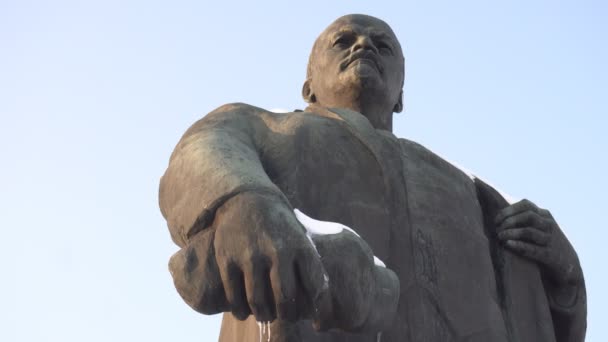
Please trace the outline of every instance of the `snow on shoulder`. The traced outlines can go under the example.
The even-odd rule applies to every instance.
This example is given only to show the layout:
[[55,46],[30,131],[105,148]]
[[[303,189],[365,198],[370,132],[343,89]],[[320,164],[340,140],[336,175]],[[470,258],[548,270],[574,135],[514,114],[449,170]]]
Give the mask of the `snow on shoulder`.
[[273,108],[269,110],[271,112],[281,114],[289,113],[290,111],[286,109],[282,108]]
[[498,188],[489,182],[482,178],[477,176],[467,169],[452,161],[440,155],[435,152],[434,153],[444,160],[460,170],[468,176],[472,180],[478,179],[482,181],[496,190],[509,204],[513,204],[519,201],[519,200],[511,196]]

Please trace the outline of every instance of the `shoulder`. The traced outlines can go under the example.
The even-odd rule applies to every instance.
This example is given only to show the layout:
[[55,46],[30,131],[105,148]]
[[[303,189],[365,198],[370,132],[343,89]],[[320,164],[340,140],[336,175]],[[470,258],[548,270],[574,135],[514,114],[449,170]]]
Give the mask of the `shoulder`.
[[230,103],[221,106],[215,109],[194,123],[186,133],[187,136],[190,131],[206,126],[220,125],[228,123],[237,123],[241,121],[251,120],[253,118],[260,115],[261,112],[266,112],[265,110],[245,103]]
[[262,113],[271,113],[266,110],[249,104],[236,102],[238,103],[231,103],[225,104],[217,108],[206,115],[203,119],[207,118],[207,119],[229,115],[227,116],[245,116],[258,115]]
[[481,201],[494,203],[502,208],[510,203],[516,203],[518,201],[470,171],[451,161],[449,161],[418,143],[406,139],[400,138],[399,140],[404,154],[415,157],[419,162],[421,160],[431,165],[436,169],[448,174],[464,179],[467,183],[474,185]]
[[423,162],[438,170],[442,170],[444,173],[451,174],[460,178],[465,178],[469,181],[473,181],[475,177],[473,174],[466,169],[448,160],[422,145],[418,143],[400,137],[399,140],[402,150],[405,155],[415,159],[420,162]]
[[217,130],[240,131],[244,132],[252,130],[263,130],[267,125],[266,123],[277,120],[282,114],[272,112],[265,109],[244,103],[230,103],[221,106],[210,112],[190,126],[181,138],[184,139],[188,137],[199,133],[213,131]]

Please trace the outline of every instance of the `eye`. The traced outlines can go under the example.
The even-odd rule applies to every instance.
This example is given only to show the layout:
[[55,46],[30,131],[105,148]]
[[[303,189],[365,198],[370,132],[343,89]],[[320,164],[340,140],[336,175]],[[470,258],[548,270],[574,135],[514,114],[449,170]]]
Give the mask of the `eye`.
[[341,48],[345,48],[351,45],[352,43],[352,37],[348,35],[343,35],[338,37],[335,39],[332,45],[332,47]]
[[376,46],[381,54],[386,55],[392,55],[392,49],[390,45],[383,41],[380,41],[376,43]]

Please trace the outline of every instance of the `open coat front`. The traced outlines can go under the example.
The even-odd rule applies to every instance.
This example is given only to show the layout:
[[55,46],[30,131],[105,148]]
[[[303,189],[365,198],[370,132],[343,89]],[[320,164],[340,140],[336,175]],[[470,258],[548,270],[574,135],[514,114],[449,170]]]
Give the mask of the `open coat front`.
[[[399,278],[401,291],[397,315],[390,329],[382,333],[381,341],[513,341],[532,342],[577,341],[586,327],[579,319],[584,300],[569,308],[558,308],[547,299],[537,266],[506,251],[496,244],[490,222],[496,212],[508,204],[494,190],[481,182],[472,180],[461,171],[420,145],[373,128],[362,114],[346,110],[310,107],[304,112],[277,114],[244,104],[234,104],[221,107],[193,125],[184,135],[172,155],[169,167],[161,181],[160,204],[174,240],[182,249],[193,241],[193,237],[208,228],[216,210],[230,197],[244,191],[272,192],[286,199],[290,205],[319,220],[339,222],[353,228]],[[377,334],[361,335],[334,331],[323,333],[315,333],[309,321],[290,323],[277,320],[270,325],[272,341],[376,341]],[[220,342],[259,341],[259,328],[252,316],[246,321],[238,321],[228,312],[223,319]],[[562,339],[556,339],[553,324],[557,317],[560,326]]]

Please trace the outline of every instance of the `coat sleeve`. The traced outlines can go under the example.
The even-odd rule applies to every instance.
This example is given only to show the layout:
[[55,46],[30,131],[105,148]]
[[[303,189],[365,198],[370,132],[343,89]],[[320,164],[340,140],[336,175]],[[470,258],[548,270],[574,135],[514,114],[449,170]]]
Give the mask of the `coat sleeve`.
[[183,248],[189,239],[212,223],[217,209],[230,198],[244,191],[255,191],[275,194],[287,201],[279,189],[271,181],[265,171],[260,158],[260,143],[265,141],[268,130],[261,116],[266,111],[244,104],[230,104],[221,107],[210,113],[189,128],[178,143],[171,156],[168,167],[160,181],[159,200],[161,211],[167,222],[173,241]]
[[581,342],[585,341],[586,329],[587,303],[586,294],[586,290],[584,282],[574,290],[575,296],[567,303],[562,303],[556,294],[548,293],[548,299],[551,310],[556,337],[556,342]]

